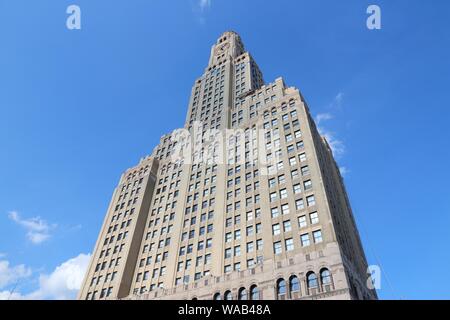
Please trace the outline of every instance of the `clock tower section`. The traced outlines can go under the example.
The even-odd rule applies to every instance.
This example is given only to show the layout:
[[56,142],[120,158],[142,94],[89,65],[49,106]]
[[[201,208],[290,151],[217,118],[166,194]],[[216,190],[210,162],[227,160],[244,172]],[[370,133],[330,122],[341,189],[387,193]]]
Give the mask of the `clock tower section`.
[[244,46],[238,34],[232,31],[224,32],[214,45],[213,45],[211,49],[211,53],[208,65],[208,67],[224,62],[228,58],[235,58],[244,53]]

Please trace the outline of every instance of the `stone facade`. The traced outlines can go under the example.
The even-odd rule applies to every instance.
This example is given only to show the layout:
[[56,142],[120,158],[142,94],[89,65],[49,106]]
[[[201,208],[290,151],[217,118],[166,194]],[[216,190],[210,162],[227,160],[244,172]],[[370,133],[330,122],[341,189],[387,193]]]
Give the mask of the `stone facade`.
[[[159,145],[135,167],[125,171],[114,193],[99,236],[85,280],[79,294],[79,299],[377,299],[376,292],[367,288],[367,263],[342,179],[327,141],[319,134],[305,101],[298,89],[286,86],[282,78],[265,85],[262,74],[252,56],[246,51],[238,34],[230,31],[224,33],[212,47],[208,65],[203,75],[194,82],[184,129],[190,135],[184,140],[178,131],[162,137]],[[191,148],[194,139],[201,139],[201,152]],[[193,153],[181,159],[174,156],[187,148]],[[194,160],[208,154],[201,162]]]

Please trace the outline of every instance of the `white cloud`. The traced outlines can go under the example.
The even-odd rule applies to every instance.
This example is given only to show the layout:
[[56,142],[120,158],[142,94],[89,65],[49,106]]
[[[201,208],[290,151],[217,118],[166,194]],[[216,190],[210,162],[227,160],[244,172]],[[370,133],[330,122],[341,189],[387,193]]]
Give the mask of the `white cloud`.
[[6,290],[0,292],[0,300],[11,299],[15,300],[19,299],[40,300],[44,299],[59,300],[75,299],[80,288],[90,260],[90,254],[80,254],[76,257],[68,260],[57,266],[53,272],[49,274],[41,274],[39,277],[39,288],[36,290],[28,294],[23,294],[19,292],[13,292]]
[[332,108],[336,109],[340,109],[342,106],[342,105],[344,94],[343,92],[339,92],[335,97],[329,107]]
[[17,266],[11,267],[9,261],[5,260],[0,260],[0,289],[4,288],[9,285],[15,285],[19,281],[30,276],[31,274],[31,269],[22,264]]
[[11,211],[8,216],[10,219],[26,229],[27,233],[27,238],[34,244],[39,244],[49,239],[50,237],[50,231],[56,227],[56,225],[50,225],[44,220],[39,217],[39,216],[27,219],[22,219],[17,211]]
[[19,293],[9,291],[5,290],[6,291],[0,291],[0,300],[20,300],[25,298]]
[[199,6],[201,11],[203,11],[209,8],[210,8],[211,4],[211,0],[199,0],[198,4]]
[[39,289],[28,295],[28,299],[53,299],[60,300],[75,299],[80,288],[90,260],[90,254],[81,254],[76,257],[68,260],[60,265],[49,275],[45,274],[40,275],[39,280]]
[[340,167],[339,168],[341,176],[345,177],[345,176],[351,171],[344,166],[342,166]]
[[329,120],[333,118],[333,115],[330,113],[321,113],[317,114],[317,115],[315,120],[317,125],[318,125],[323,121]]
[[323,128],[319,127],[318,126],[318,130],[321,135],[326,139],[332,151],[334,156],[338,158],[342,156],[345,152],[345,146],[343,142],[335,137],[334,133]]
[[333,99],[333,101],[329,104],[327,108],[333,111],[329,112],[320,113],[316,115],[315,119],[316,125],[317,123],[319,133],[326,139],[332,151],[334,156],[338,158],[342,156],[345,152],[345,146],[343,142],[336,137],[335,133],[322,126],[320,126],[324,121],[329,120],[334,118],[334,113],[342,108],[342,105],[344,94],[343,92],[339,92]]

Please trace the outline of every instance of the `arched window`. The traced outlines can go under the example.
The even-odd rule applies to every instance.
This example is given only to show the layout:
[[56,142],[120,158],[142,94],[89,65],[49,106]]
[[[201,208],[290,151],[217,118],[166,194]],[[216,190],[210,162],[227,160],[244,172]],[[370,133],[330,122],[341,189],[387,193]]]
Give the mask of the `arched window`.
[[277,282],[277,294],[278,296],[285,295],[286,293],[286,284],[285,280],[281,278]]
[[250,296],[251,300],[259,300],[260,298],[259,294],[259,290],[257,286],[255,285],[254,285],[250,287]]
[[294,275],[295,276],[291,276],[289,280],[289,287],[290,293],[292,296],[292,293],[301,291],[300,290],[300,285],[298,277]]
[[331,274],[329,270],[325,268],[320,271],[320,277],[322,285],[326,285],[331,284]]
[[308,288],[314,288],[318,287],[318,280],[316,274],[313,272],[311,272],[307,274],[307,282]]
[[224,295],[224,300],[232,300],[232,295],[231,290],[230,292],[229,290],[225,292]]
[[247,298],[247,293],[246,288],[243,287],[239,289],[238,294],[238,300],[247,300],[248,296]]
[[213,300],[221,300],[221,298],[220,293],[215,293],[213,297]]
[[193,297],[192,300],[198,300],[197,297]]

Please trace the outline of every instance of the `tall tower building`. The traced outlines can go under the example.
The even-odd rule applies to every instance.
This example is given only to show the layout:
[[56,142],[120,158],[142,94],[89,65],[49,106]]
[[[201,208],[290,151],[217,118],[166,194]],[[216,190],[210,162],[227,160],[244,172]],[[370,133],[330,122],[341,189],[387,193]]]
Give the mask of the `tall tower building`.
[[377,299],[376,292],[368,287],[367,263],[342,179],[328,143],[319,133],[305,101],[298,89],[286,86],[281,77],[266,85],[258,65],[247,51],[237,33],[231,31],[223,33],[212,48],[209,62],[202,76],[194,82],[184,128],[162,137],[159,145],[137,165],[124,172],[114,192],[78,299],[364,299]]

